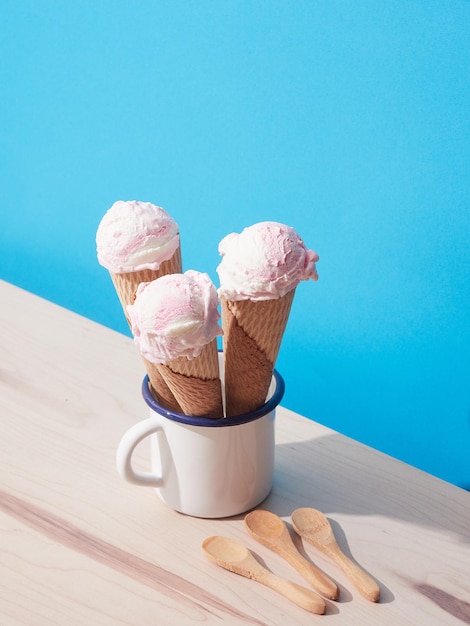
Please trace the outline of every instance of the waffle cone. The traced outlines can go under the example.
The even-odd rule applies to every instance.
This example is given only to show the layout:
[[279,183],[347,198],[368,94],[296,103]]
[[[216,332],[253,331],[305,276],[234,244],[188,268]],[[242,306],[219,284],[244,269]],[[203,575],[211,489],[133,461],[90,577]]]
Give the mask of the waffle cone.
[[143,282],[150,282],[160,277],[168,274],[181,273],[182,270],[181,250],[179,246],[178,248],[170,259],[162,262],[157,270],[152,270],[148,269],[134,272],[122,273],[117,274],[109,272],[127,320],[130,325],[126,307],[134,302],[135,293],[139,284]]
[[223,417],[223,411],[221,385],[219,373],[217,343],[214,339],[210,344],[206,345],[199,356],[190,360],[185,357],[175,359],[166,364],[157,365],[159,372],[181,408],[182,412],[187,415],[202,416],[214,418]]
[[[144,270],[119,274],[109,272],[129,326],[131,326],[126,307],[134,302],[136,290],[140,283],[145,282],[150,282],[162,276],[169,274],[182,272],[181,248],[179,246],[171,258],[162,262],[157,270]],[[160,374],[155,364],[144,360],[151,384],[154,397],[158,401],[164,406],[173,410],[177,411],[181,410]]]
[[145,366],[148,374],[151,388],[149,388],[154,398],[164,407],[177,412],[181,413],[182,410],[161,374],[159,367],[161,367],[145,359],[144,360]]
[[251,411],[261,406],[266,400],[274,368],[289,315],[295,291],[295,288],[279,299],[273,300],[253,301],[249,300],[231,301],[222,298],[222,324],[224,332],[224,357],[226,416],[232,416]]

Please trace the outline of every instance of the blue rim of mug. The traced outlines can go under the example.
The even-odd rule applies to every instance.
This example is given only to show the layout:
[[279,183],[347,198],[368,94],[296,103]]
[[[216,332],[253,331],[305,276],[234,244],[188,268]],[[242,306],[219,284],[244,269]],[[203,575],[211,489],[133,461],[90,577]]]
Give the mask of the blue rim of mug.
[[174,421],[193,426],[216,427],[225,427],[238,425],[248,423],[266,415],[275,409],[280,403],[285,391],[285,383],[283,377],[274,368],[273,377],[275,381],[275,388],[271,397],[260,407],[252,411],[243,414],[227,417],[213,418],[190,416],[180,413],[164,407],[154,398],[150,390],[149,378],[147,374],[143,379],[142,388],[142,393],[145,401],[151,409],[164,417]]

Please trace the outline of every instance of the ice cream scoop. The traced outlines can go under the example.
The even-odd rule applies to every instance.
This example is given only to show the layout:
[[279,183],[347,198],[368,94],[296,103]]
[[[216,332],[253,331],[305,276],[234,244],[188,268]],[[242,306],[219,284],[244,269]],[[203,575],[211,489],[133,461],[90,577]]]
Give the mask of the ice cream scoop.
[[133,272],[144,270],[158,270],[163,262],[168,260],[172,257],[179,246],[179,238],[178,225],[174,220],[164,209],[149,202],[131,201],[116,201],[104,215],[99,225],[96,236],[98,262],[114,274]]
[[276,222],[259,222],[244,229],[240,234],[234,233],[228,235],[219,243],[219,252],[223,258],[217,269],[220,280],[219,293],[228,300],[241,300],[248,299],[255,301],[280,298],[294,289],[300,281],[309,279],[318,280],[315,263],[320,257],[312,250],[308,250],[300,237],[292,227]]
[[143,357],[154,363],[166,363],[179,357],[193,359],[200,354],[204,346],[223,333],[218,323],[220,316],[217,309],[219,301],[215,287],[207,274],[188,269],[184,274],[167,275],[149,283],[142,283],[137,289],[135,302],[127,307],[135,340]]
[[220,316],[218,310],[219,301],[216,289],[207,274],[188,269],[184,274],[166,275],[146,284],[142,284],[138,287],[134,304],[127,307],[134,339],[144,359],[151,382],[155,370],[161,374],[185,414],[220,418],[223,414],[216,337],[223,333],[218,323]]

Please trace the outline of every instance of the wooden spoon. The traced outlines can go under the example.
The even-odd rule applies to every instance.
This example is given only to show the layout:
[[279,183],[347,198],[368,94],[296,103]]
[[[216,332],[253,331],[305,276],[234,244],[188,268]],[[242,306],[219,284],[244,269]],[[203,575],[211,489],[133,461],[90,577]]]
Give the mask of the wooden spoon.
[[361,568],[343,553],[337,543],[332,529],[330,524],[326,517],[318,510],[311,508],[299,508],[292,513],[292,523],[295,530],[299,535],[331,558],[336,561],[363,596],[367,599],[373,602],[378,602],[380,595],[380,589],[376,582]]
[[324,600],[314,592],[288,580],[278,577],[263,566],[244,545],[230,538],[218,536],[213,536],[204,540],[202,547],[204,552],[208,558],[221,567],[237,574],[252,579],[265,585],[278,592],[302,608],[314,614],[323,614],[326,608]]
[[334,600],[338,598],[339,592],[336,584],[312,563],[303,557],[295,546],[286,525],[281,518],[275,514],[265,510],[254,510],[245,516],[245,526],[252,537],[284,558],[324,597]]

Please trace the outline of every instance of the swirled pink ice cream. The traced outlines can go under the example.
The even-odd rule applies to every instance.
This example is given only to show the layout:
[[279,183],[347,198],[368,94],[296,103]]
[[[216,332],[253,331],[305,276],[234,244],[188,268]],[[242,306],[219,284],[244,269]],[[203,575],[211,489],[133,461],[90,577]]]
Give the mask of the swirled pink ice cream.
[[312,250],[308,250],[302,240],[293,228],[280,223],[267,221],[258,223],[244,229],[240,234],[234,233],[228,235],[219,243],[219,252],[223,258],[217,269],[220,280],[219,294],[228,300],[235,301],[247,299],[257,301],[280,298],[294,289],[301,280],[318,279],[315,263],[320,257]]
[[161,277],[149,283],[142,283],[137,289],[135,302],[127,308],[135,341],[144,359],[157,364],[165,364],[179,357],[184,356],[191,360],[199,356],[205,346],[223,333],[218,323],[220,316],[218,310],[219,301],[216,289],[208,275],[190,269],[183,274],[174,274]]
[[149,202],[131,201],[116,201],[103,217],[99,225],[96,236],[98,262],[114,274],[120,274],[145,270],[158,270],[161,264],[172,257],[179,246],[179,238],[178,225],[165,210]]

